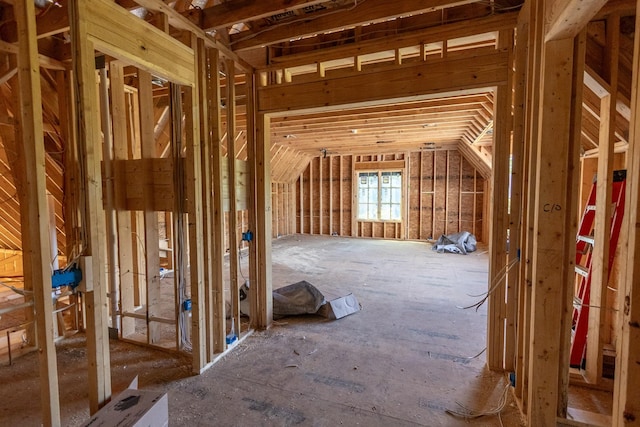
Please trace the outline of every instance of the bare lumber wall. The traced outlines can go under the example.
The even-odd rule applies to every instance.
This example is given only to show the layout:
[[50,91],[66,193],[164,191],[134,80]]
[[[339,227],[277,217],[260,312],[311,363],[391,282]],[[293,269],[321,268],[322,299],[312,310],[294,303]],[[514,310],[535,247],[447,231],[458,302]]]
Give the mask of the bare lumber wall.
[[0,249],[0,277],[22,276],[23,272],[22,251]]
[[[247,245],[247,243],[242,241],[242,233],[249,229],[248,210],[240,210],[236,212],[236,240],[239,244],[240,248],[245,248]],[[230,241],[229,236],[230,229],[229,228],[229,216],[230,212],[225,211],[224,216],[224,240],[226,251],[230,252],[231,250],[229,242]]]
[[[283,215],[294,215],[291,210],[295,209],[295,227],[281,228],[278,235],[294,233],[419,240],[436,239],[442,234],[448,234],[460,231],[470,231],[480,240],[484,239],[483,214],[485,181],[472,165],[456,150],[443,151],[427,151],[378,155],[355,155],[315,157],[291,188],[295,193],[289,207]],[[364,165],[373,167],[400,161],[403,177],[403,221],[360,221],[356,219],[355,202],[354,176]],[[282,214],[274,208],[274,224],[288,223],[286,219],[275,220]],[[274,193],[274,200],[288,196]],[[285,191],[282,183],[279,192]]]
[[272,237],[276,238],[295,233],[296,215],[297,208],[299,201],[296,197],[297,192],[295,188],[299,183],[286,183],[274,182],[272,185],[272,208],[273,212],[272,219]]

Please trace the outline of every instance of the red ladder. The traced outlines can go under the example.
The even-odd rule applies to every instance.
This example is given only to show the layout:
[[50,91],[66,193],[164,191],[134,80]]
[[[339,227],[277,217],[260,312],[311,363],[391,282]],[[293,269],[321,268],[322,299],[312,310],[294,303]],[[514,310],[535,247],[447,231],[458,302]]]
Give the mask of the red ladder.
[[[595,219],[596,189],[596,182],[595,177],[590,194],[582,216],[576,239],[576,258],[575,271],[581,277],[578,292],[574,298],[573,325],[573,335],[570,358],[570,366],[579,368],[583,366],[588,326],[591,278],[592,270],[592,248],[594,243],[593,230]],[[612,213],[608,266],[610,275],[614,260],[620,232],[624,210],[625,200],[626,170],[614,171],[612,190],[612,202],[615,206]],[[584,256],[584,264],[580,263]]]

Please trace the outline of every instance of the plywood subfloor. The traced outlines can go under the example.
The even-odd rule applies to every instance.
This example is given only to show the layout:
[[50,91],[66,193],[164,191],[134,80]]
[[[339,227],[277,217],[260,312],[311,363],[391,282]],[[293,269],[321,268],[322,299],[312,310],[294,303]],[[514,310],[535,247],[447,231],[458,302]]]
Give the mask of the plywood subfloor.
[[[481,251],[466,256],[434,253],[426,243],[341,238],[297,235],[275,240],[273,250],[274,288],[305,279],[327,293],[353,292],[362,305],[362,311],[337,321],[329,321],[316,316],[282,319],[269,330],[256,332],[245,340],[230,354],[200,376],[190,376],[189,358],[112,340],[112,375],[114,392],[123,389],[135,375],[140,375],[140,387],[167,391],[169,395],[170,426],[294,425],[313,426],[355,425],[378,426],[422,425],[427,426],[499,426],[500,422],[495,415],[467,421],[447,415],[445,409],[461,409],[457,402],[477,410],[492,409],[499,402],[506,384],[504,376],[486,370],[484,354],[472,359],[485,348],[486,313],[484,306],[477,311],[456,309],[478,300],[468,294],[481,294],[487,287],[487,254]],[[31,354],[16,360],[13,366],[0,366],[0,425],[39,425],[37,357]],[[84,337],[79,334],[58,343],[58,354],[63,422],[67,426],[79,425],[88,415]],[[510,394],[501,419],[505,426],[523,426]]]

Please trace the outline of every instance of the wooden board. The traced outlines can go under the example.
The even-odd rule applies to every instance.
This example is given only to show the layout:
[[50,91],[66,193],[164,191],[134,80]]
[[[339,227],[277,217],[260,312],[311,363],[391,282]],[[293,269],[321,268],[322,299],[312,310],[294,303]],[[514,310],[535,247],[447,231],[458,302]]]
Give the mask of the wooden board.
[[258,91],[258,109],[262,112],[272,112],[298,110],[323,109],[333,106],[341,106],[378,101],[390,102],[401,99],[417,99],[427,95],[440,94],[453,90],[457,91],[488,87],[506,83],[506,76],[508,53],[500,51],[493,50],[489,53],[456,57],[424,64],[410,64],[369,73],[363,72],[344,77],[297,84],[295,83],[261,87]]
[[111,1],[105,0],[84,0],[81,14],[76,18],[82,20],[86,32],[84,36],[93,43],[97,50],[117,58],[125,60],[130,64],[173,82],[185,85],[194,85],[195,74],[194,63],[194,51],[159,29],[141,20],[122,7]]

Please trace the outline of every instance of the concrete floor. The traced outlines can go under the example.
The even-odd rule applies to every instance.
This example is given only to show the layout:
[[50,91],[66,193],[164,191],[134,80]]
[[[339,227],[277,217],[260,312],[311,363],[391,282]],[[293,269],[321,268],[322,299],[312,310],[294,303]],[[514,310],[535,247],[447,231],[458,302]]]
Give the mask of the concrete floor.
[[[488,255],[481,250],[466,256],[436,253],[425,243],[295,235],[273,241],[273,279],[275,288],[302,280],[308,281],[326,293],[355,293],[363,310],[335,322],[313,315],[279,320],[270,330],[257,332],[240,343],[232,352],[202,375],[191,377],[188,358],[112,340],[112,375],[114,392],[121,391],[136,374],[140,376],[140,388],[168,391],[170,426],[286,426],[290,425],[319,426],[349,425],[384,426],[422,425],[427,426],[500,426],[498,416],[488,416],[468,421],[446,414],[445,409],[460,409],[459,403],[477,410],[490,410],[498,404],[506,384],[504,376],[485,369],[485,354],[471,359],[485,348],[486,306],[477,311],[456,308],[474,303],[487,286]],[[0,425],[39,425],[37,359],[34,353],[16,360],[13,366],[0,366]],[[86,381],[86,353],[82,334],[61,341],[58,350],[63,425],[80,425],[88,416]],[[524,426],[510,393],[501,417],[504,426]]]

